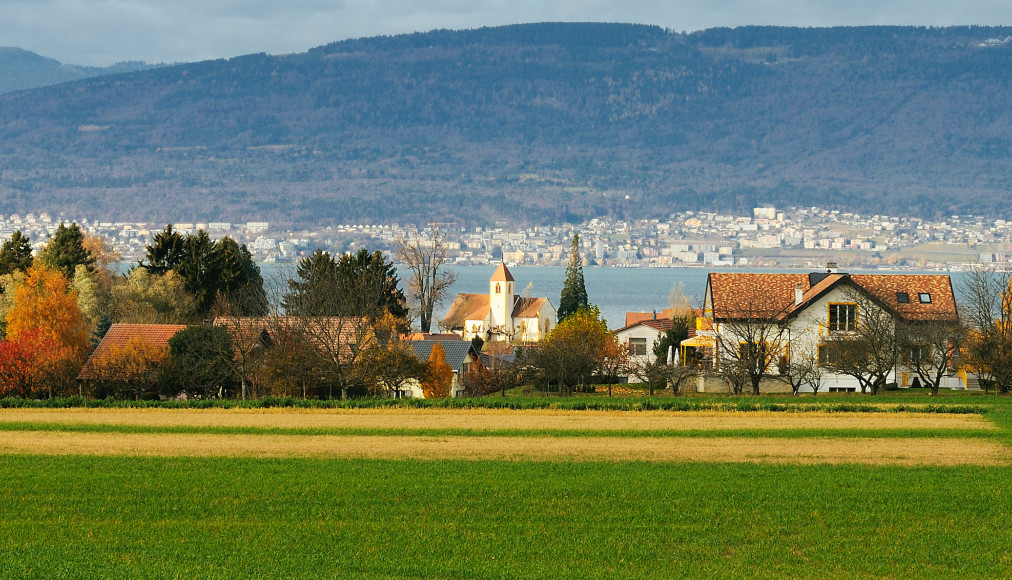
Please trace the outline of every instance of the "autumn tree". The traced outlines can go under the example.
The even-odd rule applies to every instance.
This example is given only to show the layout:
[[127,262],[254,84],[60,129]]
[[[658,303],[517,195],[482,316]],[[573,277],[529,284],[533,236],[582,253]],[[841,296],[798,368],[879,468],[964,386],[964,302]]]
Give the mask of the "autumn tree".
[[599,309],[595,306],[579,309],[558,324],[530,355],[529,362],[538,369],[545,380],[559,384],[559,393],[571,393],[575,387],[584,391],[590,383],[591,377],[600,370],[606,347],[610,337],[605,321],[601,319]]
[[445,351],[440,343],[436,342],[432,347],[425,374],[421,384],[425,398],[445,398],[451,394],[453,375],[453,369],[445,360]]
[[603,354],[600,365],[600,372],[607,382],[608,396],[611,397],[613,393],[613,384],[617,376],[629,373],[632,369],[631,357],[628,345],[624,343],[616,335],[610,335],[604,346]]
[[[266,296],[261,285],[249,284],[232,289],[229,293],[220,292],[215,304],[215,324],[224,326],[229,332],[231,339],[226,352],[221,353],[222,358],[230,365],[234,374],[239,377],[241,388],[241,398],[245,400],[249,396],[255,396],[256,376],[263,365],[265,352],[273,347],[272,334],[276,333],[281,325],[276,316],[267,316],[265,303]],[[251,309],[262,315],[249,316]]]
[[509,390],[521,386],[528,377],[524,366],[515,360],[509,360],[501,354],[494,353],[489,356],[480,358],[471,363],[460,379],[467,394],[471,396],[482,396],[498,392],[504,397]]
[[33,264],[32,248],[28,237],[23,235],[21,231],[18,230],[0,246],[0,276],[9,275],[15,272],[26,272]]
[[61,222],[51,238],[40,251],[39,260],[46,265],[61,272],[68,280],[72,280],[77,266],[82,265],[90,268],[95,260],[89,251],[84,246],[84,234],[76,223],[66,226]]
[[103,393],[120,398],[128,397],[138,400],[145,393],[157,388],[158,371],[168,356],[168,348],[154,344],[144,336],[131,336],[125,343],[114,345],[100,356],[93,359],[91,363],[94,379]]
[[588,296],[585,285],[582,263],[582,257],[580,251],[579,234],[574,234],[571,245],[569,260],[566,270],[566,275],[561,293],[559,307],[557,313],[559,323],[582,308],[589,308]]
[[178,324],[196,322],[197,318],[196,304],[192,296],[186,290],[184,281],[176,272],[170,271],[162,275],[152,274],[148,269],[134,268],[128,275],[117,280],[111,290],[111,300],[114,306],[112,316],[113,321],[123,323],[162,324]]
[[13,303],[6,316],[6,331],[9,339],[15,339],[24,333],[37,332],[42,340],[49,342],[52,346],[46,359],[38,361],[50,376],[50,394],[52,394],[52,382],[69,384],[83,360],[88,344],[88,331],[78,306],[76,292],[69,289],[66,278],[58,271],[41,264],[29,269],[25,282],[15,290]]
[[37,328],[19,334],[15,337],[0,341],[0,397],[16,396],[31,399],[39,394],[46,383],[48,361],[52,359],[52,341],[46,339]]
[[424,333],[430,332],[433,312],[436,306],[445,299],[455,279],[454,273],[446,268],[447,253],[446,234],[433,225],[428,240],[403,241],[399,244],[398,255],[412,275],[408,281],[409,297],[417,303],[420,329]]
[[970,269],[964,276],[960,293],[964,298],[965,302],[962,308],[963,316],[967,327],[962,350],[963,358],[969,368],[978,375],[981,385],[986,389],[993,384],[998,392],[1003,394],[1012,390],[1012,269],[1003,265]]

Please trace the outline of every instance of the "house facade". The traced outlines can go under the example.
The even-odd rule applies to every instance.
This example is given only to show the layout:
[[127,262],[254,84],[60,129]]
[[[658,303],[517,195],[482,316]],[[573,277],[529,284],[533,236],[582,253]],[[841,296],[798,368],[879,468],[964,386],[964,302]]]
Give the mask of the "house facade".
[[467,341],[479,336],[484,340],[532,343],[539,341],[547,335],[554,326],[557,314],[556,309],[547,298],[532,298],[515,295],[515,280],[504,263],[500,263],[489,280],[489,294],[473,294],[461,293],[456,296],[447,315],[440,324],[441,328],[459,335]]
[[[629,349],[630,362],[636,365],[641,365],[652,361],[654,357],[653,352],[654,344],[669,330],[673,327],[673,321],[671,317],[665,318],[654,318],[638,319],[634,322],[614,331],[614,335]],[[627,313],[627,322],[630,317]]]
[[[731,273],[710,273],[704,296],[704,320],[696,336],[682,343],[682,361],[691,358],[690,348],[710,354],[702,366],[716,369],[729,358],[726,354],[742,348],[770,349],[770,375],[778,374],[777,364],[792,357],[807,356],[817,360],[824,369],[820,390],[852,392],[861,390],[856,378],[832,371],[836,349],[841,341],[860,332],[859,327],[881,319],[887,321],[894,334],[900,323],[912,329],[918,325],[938,325],[958,322],[958,314],[950,278],[945,275],[847,274],[830,271],[807,274]],[[917,386],[916,375],[908,366],[904,356],[898,356],[886,380],[902,387]],[[966,388],[954,370],[949,370],[939,386],[950,388]],[[750,330],[764,324],[774,329],[764,334]],[[800,390],[811,393],[812,387],[803,385]]]

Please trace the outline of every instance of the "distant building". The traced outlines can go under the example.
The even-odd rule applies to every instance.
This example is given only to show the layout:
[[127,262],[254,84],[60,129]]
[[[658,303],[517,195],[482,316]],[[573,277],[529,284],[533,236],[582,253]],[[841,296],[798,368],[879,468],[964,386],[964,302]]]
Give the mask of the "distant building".
[[479,335],[483,340],[533,342],[539,342],[553,328],[558,312],[547,298],[530,298],[515,295],[515,279],[504,263],[500,263],[491,278],[489,294],[471,294],[461,293],[456,296],[446,317],[440,324],[443,329],[460,335],[467,341]]

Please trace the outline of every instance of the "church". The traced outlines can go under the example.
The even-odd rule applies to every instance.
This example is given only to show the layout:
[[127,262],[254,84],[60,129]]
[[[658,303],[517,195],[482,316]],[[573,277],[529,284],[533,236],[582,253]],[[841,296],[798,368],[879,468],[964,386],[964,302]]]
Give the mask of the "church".
[[439,325],[443,329],[460,335],[467,341],[479,335],[483,340],[529,343],[540,341],[554,326],[557,314],[556,309],[547,298],[529,298],[515,295],[515,279],[504,263],[500,263],[490,279],[488,294],[477,294],[459,293],[455,298],[446,317]]

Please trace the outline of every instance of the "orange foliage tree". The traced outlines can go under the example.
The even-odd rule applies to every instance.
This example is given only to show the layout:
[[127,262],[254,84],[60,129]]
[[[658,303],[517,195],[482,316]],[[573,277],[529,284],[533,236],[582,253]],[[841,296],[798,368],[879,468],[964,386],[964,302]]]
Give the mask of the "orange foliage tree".
[[98,382],[108,393],[119,397],[130,396],[137,400],[144,392],[155,388],[159,366],[168,358],[168,347],[155,345],[144,336],[132,336],[124,344],[112,346],[97,359],[93,359],[94,373]]
[[31,333],[50,346],[38,355],[33,363],[36,380],[44,376],[48,383],[50,397],[55,383],[69,384],[79,369],[88,348],[88,329],[79,309],[76,292],[68,288],[68,282],[61,272],[39,264],[29,269],[24,284],[16,288],[12,307],[8,310],[6,318],[8,340],[16,340],[26,333]]
[[41,336],[40,331],[32,330],[0,342],[0,397],[15,396],[26,398],[34,397],[39,389],[42,376],[39,370],[51,356],[52,343]]
[[433,344],[428,363],[428,368],[424,379],[421,384],[423,392],[424,398],[441,398],[449,396],[451,391],[453,376],[453,368],[446,362],[445,355],[445,351],[438,342]]

